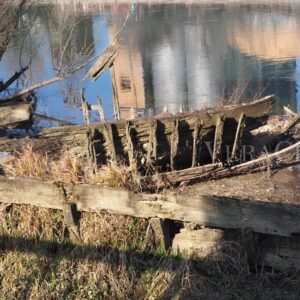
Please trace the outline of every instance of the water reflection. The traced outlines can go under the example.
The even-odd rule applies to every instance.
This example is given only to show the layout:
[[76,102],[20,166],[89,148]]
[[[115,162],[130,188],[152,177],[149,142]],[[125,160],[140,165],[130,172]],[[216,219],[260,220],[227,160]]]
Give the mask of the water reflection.
[[[32,83],[54,76],[56,68],[70,68],[90,51],[100,53],[114,36],[124,21],[128,12],[132,12],[122,36],[120,52],[111,70],[116,80],[116,90],[122,118],[128,118],[132,106],[137,112],[152,111],[158,114],[166,103],[172,112],[178,111],[180,105],[185,109],[198,109],[204,106],[215,105],[223,98],[229,98],[237,88],[244,92],[243,98],[274,93],[282,99],[275,109],[280,110],[283,105],[288,105],[293,109],[299,108],[299,94],[297,90],[300,76],[299,69],[300,46],[298,44],[300,16],[300,4],[290,3],[271,5],[179,5],[111,4],[105,5],[100,1],[93,1],[93,5],[89,5],[89,1],[78,2],[60,1],[59,5],[51,4],[35,5],[26,16],[28,20],[35,20],[30,37],[24,40],[20,34],[1,62],[0,78],[7,78],[14,71],[19,69],[20,60],[24,64],[32,59]],[[81,88],[85,88],[87,100],[92,104],[97,103],[97,95],[101,96],[107,118],[113,118],[111,76],[107,71],[95,84],[89,80],[82,83],[81,79],[86,69],[65,81],[39,91],[40,99],[38,110],[54,117],[65,118],[77,123],[82,122],[79,93]],[[22,60],[16,59],[22,47]],[[92,116],[92,121],[99,121],[95,112]]]

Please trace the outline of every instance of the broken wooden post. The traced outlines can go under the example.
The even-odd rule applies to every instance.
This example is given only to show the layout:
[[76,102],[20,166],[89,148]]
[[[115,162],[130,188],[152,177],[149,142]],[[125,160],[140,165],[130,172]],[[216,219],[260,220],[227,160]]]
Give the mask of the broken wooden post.
[[157,155],[157,120],[154,120],[149,122],[149,140],[148,144],[146,162],[147,166],[153,165],[151,164],[156,161]]
[[111,159],[115,164],[117,161],[117,156],[116,151],[113,134],[112,125],[111,123],[104,123],[102,126],[102,130],[107,146],[107,148]]
[[61,184],[57,184],[57,186],[59,194],[59,200],[61,203],[63,211],[64,219],[64,223],[66,226],[69,232],[69,236],[71,241],[74,242],[81,242],[81,239],[79,229],[79,217],[75,203],[68,203],[67,200],[66,191],[63,185]]
[[135,156],[134,149],[134,145],[132,135],[132,129],[131,122],[129,121],[127,121],[126,125],[126,129],[127,147],[128,158],[130,170],[134,172],[135,173],[137,172],[137,168]]
[[168,221],[158,218],[152,218],[149,220],[149,224],[153,232],[154,238],[154,239],[156,246],[162,246],[164,250],[168,250],[169,249],[171,245],[170,228]]
[[97,97],[98,105],[98,109],[100,120],[100,122],[104,122],[105,120],[105,116],[103,107],[101,99],[98,95]]
[[128,118],[132,119],[135,119],[137,116],[136,110],[132,105],[130,108],[130,117]]
[[172,124],[172,132],[170,146],[170,167],[172,171],[175,170],[176,167],[175,158],[177,154],[179,141],[179,120],[177,119],[175,119]]
[[192,162],[192,168],[196,167],[199,161],[200,152],[200,148],[202,140],[202,133],[203,121],[200,121],[198,118],[195,122],[195,124],[193,134],[193,143]]
[[93,141],[92,141],[95,134],[95,130],[89,130],[88,129],[86,139],[87,137],[87,151],[86,151],[89,164],[90,164],[90,170],[91,170],[93,174],[95,174],[97,169],[97,165],[96,152]]
[[223,134],[224,122],[224,116],[220,115],[218,115],[216,123],[215,134],[214,142],[213,155],[212,162],[215,163],[220,161],[221,157],[221,150]]
[[245,122],[246,120],[245,115],[246,114],[242,113],[239,118],[238,121],[235,138],[231,155],[231,159],[234,160],[237,158],[238,154],[242,141],[243,129],[244,131],[245,126]]
[[63,208],[64,222],[69,232],[71,242],[81,242],[82,240],[80,235],[79,224],[79,220],[78,213],[76,208],[76,204],[72,203],[63,203]]
[[111,66],[118,53],[119,47],[119,43],[117,38],[115,38],[104,50],[99,57],[95,63],[89,70],[82,79],[85,80],[91,76],[94,81],[96,80]]
[[296,113],[287,107],[285,106],[284,105],[283,109],[285,113],[294,117],[297,116],[297,113]]
[[82,107],[81,105],[83,116],[84,122],[87,126],[88,125],[90,124],[89,115],[89,107],[87,102],[85,98],[84,97],[83,90],[81,93],[81,97]]
[[114,116],[115,120],[120,120],[120,113],[119,102],[117,90],[117,86],[115,76],[114,68],[113,63],[111,67],[110,66],[110,71],[112,80],[113,98],[113,102]]

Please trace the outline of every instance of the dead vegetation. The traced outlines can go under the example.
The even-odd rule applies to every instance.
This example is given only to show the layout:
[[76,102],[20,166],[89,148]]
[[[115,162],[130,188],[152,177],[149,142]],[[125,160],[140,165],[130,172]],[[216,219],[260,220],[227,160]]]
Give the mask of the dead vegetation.
[[0,297],[7,299],[100,299],[104,298],[117,299],[251,299],[255,296],[269,299],[297,295],[300,282],[296,274],[283,274],[271,272],[255,272],[250,268],[245,248],[248,244],[227,243],[223,253],[199,259],[185,256],[174,256],[148,243],[145,246],[146,220],[127,217],[116,217],[106,214],[102,215],[83,213],[81,222],[82,243],[74,245],[69,240],[66,228],[64,226],[62,212],[19,205],[7,207],[2,206],[2,216],[0,226],[1,251],[0,266]]
[[[47,298],[64,299],[93,299],[98,298],[129,299],[253,299],[253,296],[270,299],[297,295],[300,281],[298,273],[278,273],[271,270],[264,271],[254,262],[249,260],[249,241],[241,233],[234,242],[225,242],[217,249],[213,249],[210,255],[204,258],[197,258],[192,255],[174,254],[154,245],[153,241],[146,238],[148,221],[144,219],[106,214],[88,213],[81,213],[80,228],[81,242],[74,244],[70,241],[69,232],[64,223],[63,212],[56,210],[46,209],[23,205],[8,205],[2,204],[0,208],[1,213],[0,232],[0,298],[11,299],[43,299]],[[8,176],[23,176],[60,181],[73,184],[84,183],[100,183],[115,186],[128,186],[128,175],[125,167],[117,168],[112,164],[100,170],[94,175],[86,177],[82,163],[66,154],[58,161],[52,161],[45,155],[34,153],[31,147],[27,147],[6,162],[5,171]]]
[[115,187],[124,187],[132,190],[135,186],[132,179],[128,168],[123,164],[116,165],[112,163],[97,169],[96,174],[87,174],[84,164],[77,158],[71,156],[68,152],[64,152],[60,160],[52,160],[45,154],[35,152],[30,144],[24,147],[18,152],[7,160],[3,166],[4,173],[8,176],[19,176],[35,178],[45,180],[51,180],[65,183],[76,184],[84,183],[99,184]]

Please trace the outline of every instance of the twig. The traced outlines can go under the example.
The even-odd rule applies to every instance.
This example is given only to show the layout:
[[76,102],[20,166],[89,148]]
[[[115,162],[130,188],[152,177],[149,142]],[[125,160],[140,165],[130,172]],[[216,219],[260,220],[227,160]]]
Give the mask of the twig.
[[3,101],[14,100],[12,99],[18,98],[26,94],[28,94],[43,87],[59,81],[61,81],[69,77],[75,73],[83,68],[96,58],[95,56],[94,56],[76,68],[72,70],[65,75],[63,76],[59,76],[59,75],[52,78],[39,83],[23,90],[17,93],[6,97],[1,99],[0,100]]

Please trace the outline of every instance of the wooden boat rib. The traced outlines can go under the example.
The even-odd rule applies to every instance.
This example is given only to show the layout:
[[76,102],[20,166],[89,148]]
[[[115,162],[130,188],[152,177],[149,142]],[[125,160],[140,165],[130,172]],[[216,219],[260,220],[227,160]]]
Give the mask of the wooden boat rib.
[[[120,120],[91,125],[66,126],[46,129],[36,138],[31,140],[34,150],[46,153],[51,156],[60,158],[62,151],[69,151],[71,155],[88,159],[91,165],[95,168],[111,161],[117,163],[121,161],[126,163],[132,170],[144,175],[151,170],[157,172],[172,171],[214,163],[223,162],[228,159],[224,155],[225,146],[229,146],[234,149],[231,154],[232,159],[236,159],[241,143],[246,143],[251,137],[248,132],[265,124],[270,109],[275,100],[273,96],[269,96],[247,104],[212,108],[192,113],[182,113],[174,115],[163,115],[147,118],[136,119],[128,121]],[[24,139],[16,139],[10,140],[3,138],[0,142],[0,151],[11,151],[27,143]]]

